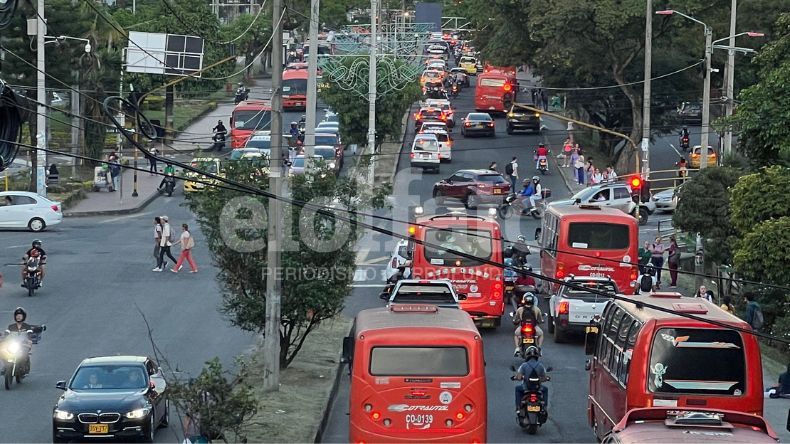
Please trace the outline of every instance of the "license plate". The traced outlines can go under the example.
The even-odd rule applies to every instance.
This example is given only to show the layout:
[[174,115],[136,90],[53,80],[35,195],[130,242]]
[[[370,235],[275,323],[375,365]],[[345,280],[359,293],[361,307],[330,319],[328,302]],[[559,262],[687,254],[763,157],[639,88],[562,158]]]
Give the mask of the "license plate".
[[528,412],[539,412],[540,410],[540,406],[536,405],[537,406],[528,406],[527,409]]
[[525,344],[533,344],[534,342],[534,338],[524,338],[522,343]]
[[88,433],[91,434],[107,434],[109,431],[109,425],[107,424],[89,424],[88,427]]
[[298,102],[297,101],[296,106],[303,106],[303,103],[302,102]]
[[495,194],[501,194],[502,190],[500,189],[494,189],[493,192]]
[[506,291],[508,291],[512,292],[514,290],[514,286],[507,286],[505,287]]
[[407,414],[405,420],[406,418],[406,428],[410,430],[425,430],[430,428],[433,422],[434,418],[432,414]]
[[432,157],[428,154],[423,154],[422,157],[424,159],[429,159]]

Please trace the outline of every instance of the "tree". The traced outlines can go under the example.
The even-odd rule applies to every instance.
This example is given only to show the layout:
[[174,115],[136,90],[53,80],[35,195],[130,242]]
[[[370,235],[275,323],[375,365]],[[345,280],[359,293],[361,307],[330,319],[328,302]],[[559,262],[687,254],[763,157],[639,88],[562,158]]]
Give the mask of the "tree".
[[739,149],[756,165],[769,165],[778,164],[790,167],[790,127],[786,124],[790,117],[790,92],[787,87],[790,82],[790,13],[783,13],[776,22],[773,40],[762,48],[752,62],[758,66],[758,83],[741,91],[737,112],[724,124],[732,124],[738,132]]
[[790,249],[790,216],[767,220],[758,224],[738,242],[739,247],[734,253],[734,264],[737,270],[748,278],[761,282],[768,282],[778,285],[790,285],[790,276],[787,272],[787,253]]
[[[218,277],[223,286],[222,309],[233,324],[244,330],[262,334],[265,326],[266,282],[274,273],[279,273],[283,286],[280,333],[281,354],[279,360],[281,367],[286,368],[297,355],[307,337],[320,322],[332,318],[342,310],[345,297],[349,294],[354,272],[356,255],[355,245],[361,234],[358,225],[295,206],[287,206],[284,220],[286,236],[282,243],[282,270],[268,270],[266,258],[266,199],[223,188],[210,188],[203,192],[188,196],[188,205],[197,216],[215,263],[219,269]],[[337,177],[324,165],[319,165],[315,172],[293,177],[290,184],[292,198],[301,201],[310,201],[354,211],[372,206],[383,207],[383,196],[389,192],[388,187],[376,187],[371,190],[349,177]],[[243,162],[226,166],[226,176],[264,189],[268,189],[268,177]],[[339,210],[338,215],[349,214]]]
[[[779,166],[773,166],[762,170],[758,173],[742,176],[732,190],[730,203],[732,210],[731,220],[734,227],[742,234],[746,234],[755,230],[757,225],[766,220],[790,216],[790,201],[788,201],[786,192],[790,187],[790,169]],[[782,256],[782,250],[774,250],[778,256]]]
[[680,230],[703,235],[706,257],[717,263],[729,263],[731,256],[730,245],[732,240],[737,233],[730,220],[730,190],[738,181],[740,171],[729,167],[717,167],[702,170],[690,180],[683,185],[678,196],[678,204],[672,218],[674,226]]
[[[368,88],[368,72],[367,57],[349,56],[340,60],[337,65],[328,65],[324,70],[324,77],[329,79],[329,86],[320,92],[321,99],[334,111],[340,115],[343,136],[347,142],[363,145],[367,144],[368,118],[367,94]],[[379,59],[377,66],[378,95],[376,101],[376,142],[379,146],[387,137],[394,137],[400,140],[402,128],[402,116],[419,97],[420,91],[417,79],[411,76],[414,68],[404,60],[391,58],[389,60]]]
[[255,57],[263,50],[270,38],[271,34],[271,14],[266,12],[262,12],[259,14],[248,14],[242,15],[221,28],[220,37],[225,41],[232,41],[231,44],[238,48],[236,52],[244,55],[247,68],[246,75],[248,76],[252,73],[253,67],[252,63]]
[[236,375],[229,375],[223,368],[218,358],[214,358],[206,363],[199,376],[186,382],[177,380],[168,380],[168,398],[174,403],[189,422],[188,433],[195,433],[211,441],[222,440],[226,442],[230,436],[236,437],[236,442],[246,442],[244,435],[245,426],[257,411],[257,404],[249,378],[247,366],[241,359],[237,361],[238,371]]

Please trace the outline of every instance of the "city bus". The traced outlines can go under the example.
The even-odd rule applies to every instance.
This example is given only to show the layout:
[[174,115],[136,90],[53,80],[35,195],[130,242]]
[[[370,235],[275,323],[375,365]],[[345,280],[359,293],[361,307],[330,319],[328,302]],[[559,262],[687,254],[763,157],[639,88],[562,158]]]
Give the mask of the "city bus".
[[[702,298],[686,298],[677,293],[653,293],[645,296],[629,296],[629,301],[617,300],[609,302],[596,329],[591,329],[587,337],[586,352],[592,356],[587,365],[589,372],[588,420],[600,441],[631,409],[649,407],[669,407],[677,410],[700,408],[734,411],[763,416],[763,390],[760,348],[755,336],[682,316],[683,313],[741,328],[751,329],[746,322]],[[673,311],[669,313],[639,304],[649,304]]]
[[[542,221],[542,225],[535,234],[541,249],[540,255],[541,271],[544,275],[560,280],[570,275],[581,276],[610,277],[622,292],[633,293],[638,275],[638,221],[632,216],[615,209],[589,205],[555,205],[551,204],[546,207]],[[560,285],[543,281],[541,291],[550,294],[556,294]]]
[[388,307],[362,310],[357,316],[350,336],[344,339],[342,359],[349,364],[351,378],[349,402],[349,443],[400,442],[425,443],[450,442],[481,443],[487,440],[487,400],[483,341],[473,322],[467,314],[455,308],[440,308],[434,305],[414,304],[393,304]]
[[256,131],[267,130],[271,130],[271,104],[269,101],[257,100],[249,100],[238,103],[232,112],[230,120],[230,132],[231,146],[233,149],[245,147],[248,140]]
[[285,69],[282,76],[282,105],[284,110],[292,111],[293,110],[306,110],[308,69]]
[[[412,239],[428,243],[428,246],[411,241],[412,273],[414,279],[448,279],[453,283],[458,293],[466,294],[467,299],[460,302],[462,309],[469,313],[482,327],[499,327],[504,310],[504,272],[501,266],[487,264],[482,261],[492,261],[499,264],[503,264],[503,242],[500,225],[496,220],[486,217],[471,215],[461,212],[451,212],[443,215],[417,217],[414,224],[409,226],[409,234]],[[472,255],[479,259],[470,259],[447,251],[454,250]]]
[[488,71],[478,74],[477,79],[474,101],[475,109],[480,112],[491,112],[504,113],[508,111],[513,102],[515,102],[517,89],[517,83],[514,76],[511,76],[509,72],[492,69]]

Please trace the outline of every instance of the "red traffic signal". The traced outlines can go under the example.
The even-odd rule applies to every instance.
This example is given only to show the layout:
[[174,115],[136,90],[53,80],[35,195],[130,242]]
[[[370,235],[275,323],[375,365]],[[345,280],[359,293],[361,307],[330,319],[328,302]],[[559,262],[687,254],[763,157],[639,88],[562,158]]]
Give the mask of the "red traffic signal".
[[635,176],[630,179],[630,185],[633,189],[637,189],[641,188],[642,184],[642,180],[640,176]]

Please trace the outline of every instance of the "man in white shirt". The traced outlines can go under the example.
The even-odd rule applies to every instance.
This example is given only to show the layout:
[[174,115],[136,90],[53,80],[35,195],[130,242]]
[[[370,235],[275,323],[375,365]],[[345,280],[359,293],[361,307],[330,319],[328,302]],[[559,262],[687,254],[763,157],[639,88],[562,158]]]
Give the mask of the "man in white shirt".
[[164,256],[166,255],[173,261],[174,265],[177,261],[173,256],[170,250],[172,245],[171,236],[172,230],[167,216],[161,216],[160,219],[162,222],[162,233],[160,241],[160,250],[157,265],[158,266],[151,271],[158,272],[162,272],[164,265]]

